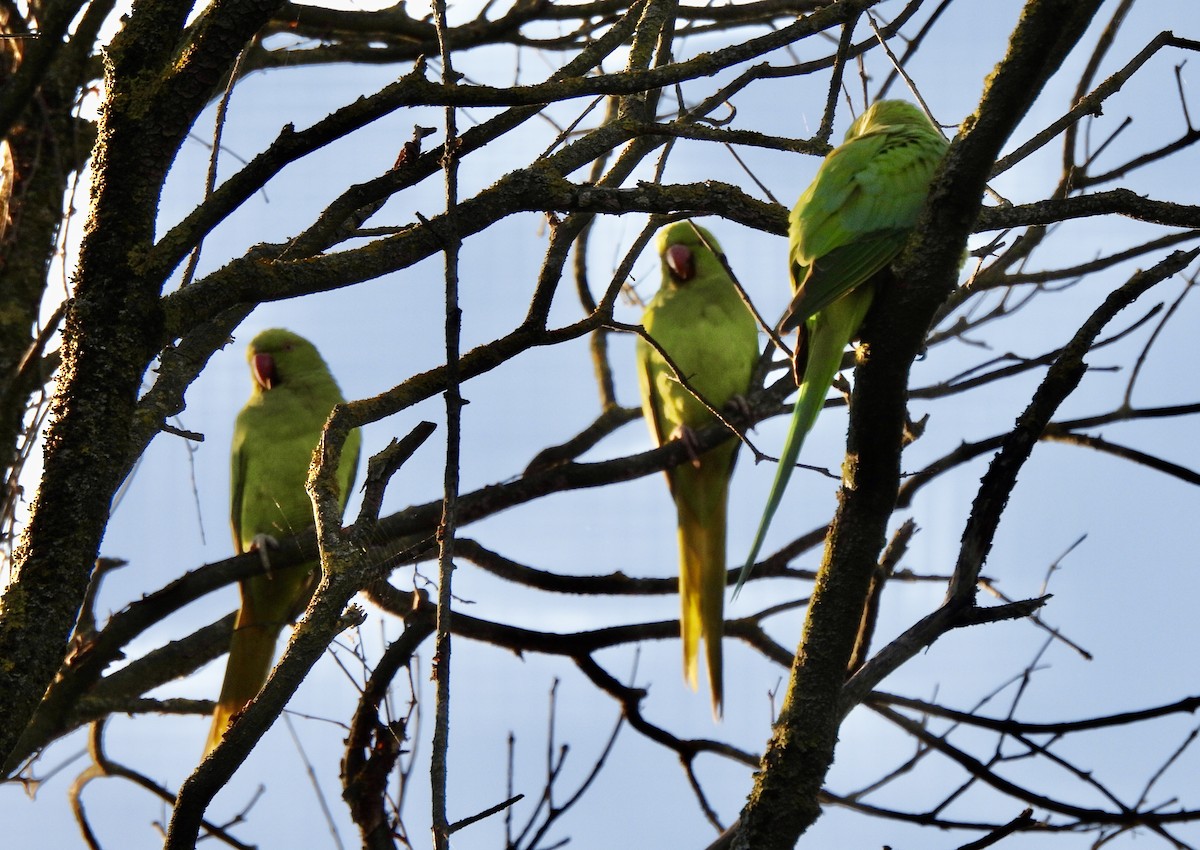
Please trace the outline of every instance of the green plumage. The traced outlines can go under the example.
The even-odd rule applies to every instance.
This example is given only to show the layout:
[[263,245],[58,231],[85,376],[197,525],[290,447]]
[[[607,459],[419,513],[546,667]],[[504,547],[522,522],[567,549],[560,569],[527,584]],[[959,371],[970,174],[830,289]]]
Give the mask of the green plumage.
[[[231,519],[235,546],[240,554],[266,545],[265,537],[287,537],[314,524],[313,509],[304,487],[314,451],[333,406],[345,400],[325,363],[312,343],[285,329],[270,329],[257,335],[247,349],[254,383],[251,396],[237,417],[233,438],[231,480]],[[317,563],[306,563],[247,578],[240,583],[242,601],[231,642],[225,677],[205,751],[211,750],[221,739],[230,719],[256,696],[268,676],[280,631],[304,610],[318,579]],[[357,467],[362,436],[356,428],[347,438],[337,474],[343,508]]]
[[918,217],[934,173],[948,145],[943,136],[917,107],[905,101],[879,101],[851,124],[843,143],[826,157],[812,183],[800,197],[789,218],[789,272],[794,296],[780,327],[784,331],[804,325],[807,353],[800,390],[774,482],[749,556],[738,581],[737,590],[749,575],[806,437],[821,410],[847,344],[856,335],[874,297],[876,275],[885,270],[901,251]]
[[[735,396],[746,393],[758,354],[757,323],[714,253],[706,247],[690,223],[684,220],[661,229],[656,242],[662,261],[662,285],[643,315],[642,324],[653,339],[667,352],[687,382],[713,406],[720,408]],[[722,670],[723,599],[726,581],[726,511],[728,488],[737,442],[732,439],[665,473],[677,509],[680,561],[681,632],[685,678],[693,688],[698,687],[698,643],[704,638],[714,713],[720,715],[723,697]],[[678,380],[669,365],[654,348],[639,338],[637,352],[643,412],[654,438],[659,446],[676,437],[688,440],[691,433],[717,420]],[[713,236],[701,229],[708,244],[720,250]]]

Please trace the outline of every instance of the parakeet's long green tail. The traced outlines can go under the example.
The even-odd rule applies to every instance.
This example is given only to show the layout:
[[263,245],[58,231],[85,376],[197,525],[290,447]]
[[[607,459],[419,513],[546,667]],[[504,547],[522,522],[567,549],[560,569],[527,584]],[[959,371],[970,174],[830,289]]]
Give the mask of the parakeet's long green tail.
[[728,491],[728,471],[735,445],[722,446],[703,456],[700,468],[685,464],[670,472],[677,508],[680,557],[679,587],[681,603],[681,632],[685,678],[694,690],[698,687],[699,640],[704,639],[707,666],[714,716],[720,718],[723,702],[723,677],[722,644],[724,621],[723,606],[726,581],[726,518]]
[[275,658],[277,641],[282,629],[302,611],[311,593],[314,566],[306,564],[277,571],[269,576],[255,576],[242,582],[242,601],[232,634],[225,675],[205,750],[206,755],[220,742],[232,717],[246,706],[258,693],[267,679]]
[[844,295],[807,322],[808,338],[807,361],[790,425],[771,490],[748,557],[741,571],[734,592],[735,597],[748,577],[762,546],[768,528],[778,508],[805,439],[822,409],[830,386],[839,369],[845,348],[860,326],[873,298],[874,290],[869,284]]

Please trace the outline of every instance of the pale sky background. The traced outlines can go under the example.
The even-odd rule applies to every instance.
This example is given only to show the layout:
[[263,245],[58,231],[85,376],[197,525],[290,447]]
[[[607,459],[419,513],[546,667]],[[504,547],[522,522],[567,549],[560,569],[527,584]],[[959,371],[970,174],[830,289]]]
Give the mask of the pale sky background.
[[[1197,490],[1162,475],[1074,447],[1041,443],[1021,476],[985,571],[1014,599],[1039,595],[1050,564],[1085,534],[1051,579],[1046,619],[1095,656],[1090,663],[1059,642],[1047,649],[1017,713],[1021,719],[1051,721],[1143,708],[1198,693],[1194,664]],[[250,391],[243,347],[263,327],[287,326],[316,342],[349,398],[371,396],[443,361],[441,257],[339,292],[259,307],[190,390],[182,424],[206,435],[191,460],[181,439],[163,434],[152,445],[115,513],[101,552],[131,562],[106,582],[99,611],[113,611],[192,568],[228,557],[228,451],[233,418]],[[566,798],[589,769],[619,711],[567,662],[455,640],[450,817],[463,818],[504,799],[506,735],[516,733],[519,825],[542,790],[548,691],[559,677],[557,740],[572,747],[557,798]],[[524,564],[567,573],[668,576],[677,570],[674,512],[661,475],[598,490],[554,495],[466,527],[461,533]],[[530,352],[465,385],[462,491],[514,478],[539,449],[572,437],[600,411],[585,339]],[[624,728],[604,773],[574,812],[550,834],[581,850],[617,847],[704,847],[713,837],[673,756]],[[400,111],[288,168],[205,244],[201,276],[260,242],[290,238],[346,186],[384,173],[416,124],[441,127],[440,110]],[[717,737],[758,753],[769,735],[770,691],[782,687],[787,673],[726,642],[726,720],[714,728],[706,693],[692,694],[680,679],[677,640],[642,645],[636,684],[650,687],[645,713],[678,735]],[[239,86],[230,105],[224,145],[248,160],[290,122],[301,128],[409,71],[401,66],[302,69],[256,75]],[[1027,621],[954,631],[883,683],[882,689],[966,709],[1021,673],[1047,637]],[[217,822],[234,816],[263,782],[267,789],[236,835],[261,847],[335,847],[286,726],[279,722],[208,811]],[[542,215],[511,216],[465,244],[461,259],[464,351],[519,323],[548,238]],[[1016,19],[1020,3],[959,0],[909,69],[939,121],[953,125],[972,109]],[[1139,264],[1130,262],[1054,295],[984,333],[991,350],[953,343],[934,350],[912,370],[915,388],[1008,352],[1033,357],[1067,341],[1084,317]],[[565,631],[678,616],[676,598],[583,600],[522,592],[463,562],[454,579],[465,612],[517,625]],[[1060,749],[1133,805],[1146,781],[1197,723],[1185,715],[1070,740]],[[1184,130],[1172,68],[1186,57],[1168,50],[1146,64],[1093,125],[1093,140],[1103,139],[1129,114],[1136,121],[1103,155],[1101,168],[1173,139]],[[914,470],[958,444],[1010,428],[1045,370],[934,404],[912,401],[914,419],[931,412],[926,436],[905,453],[905,470]],[[201,755],[209,718],[112,718],[109,755],[176,789]],[[985,458],[941,477],[892,523],[911,517],[922,527],[902,565],[921,573],[948,573]],[[82,847],[65,798],[82,758],[47,780],[33,803],[14,785],[0,786],[0,817],[12,847]],[[736,96],[737,127],[804,138],[819,124],[827,75],[757,84]],[[1133,398],[1139,406],[1195,401],[1200,393],[1194,370],[1197,305],[1187,300],[1151,352]],[[914,744],[861,708],[844,725],[829,788],[846,794],[904,762]],[[784,239],[706,218],[762,313],[776,317],[787,301]],[[154,822],[169,815],[164,805],[113,778],[90,785],[84,803],[106,848],[160,847]],[[925,831],[830,808],[799,847],[953,848],[978,834]],[[1148,238],[1154,229],[1116,218],[1064,224],[1032,266],[1054,269]],[[469,197],[545,148],[557,131],[537,119],[462,163],[461,197]],[[834,507],[834,481],[799,470],[767,541],[766,553],[826,520]],[[359,844],[336,784],[343,728],[299,715],[292,722],[316,768],[346,847]],[[1139,2],[1101,69],[1099,80],[1123,65],[1163,27],[1200,38],[1200,19],[1185,20],[1176,2]],[[729,542],[731,564],[744,557],[774,470],[743,455],[733,481]],[[1103,435],[1197,469],[1194,422],[1188,419],[1106,427]],[[384,514],[441,497],[443,427],[390,486]],[[669,161],[665,182],[715,179],[753,187],[728,152],[716,145],[681,143]],[[1006,146],[1009,151],[1065,111],[1080,68],[1111,3]],[[354,695],[337,664],[324,658],[289,706],[303,716],[346,717]],[[773,195],[790,205],[812,178],[818,159],[769,151],[739,150]],[[919,809],[949,792],[962,775],[935,756],[872,801]],[[1194,203],[1198,154],[1189,148],[1167,167],[1134,172],[1120,184],[1158,199]],[[427,771],[432,708],[426,643],[420,676],[426,708],[405,820],[416,846],[428,844]],[[996,181],[993,188],[1015,203],[1042,199],[1058,178],[1062,147],[1056,142]],[[208,150],[188,141],[161,204],[164,229],[182,217],[201,195]],[[884,600],[876,647],[937,606],[942,586],[894,584]],[[710,801],[728,824],[749,790],[750,771],[708,755],[698,764]],[[590,254],[593,286],[601,289],[645,219],[631,216],[601,220]],[[130,648],[137,655],[215,619],[237,605],[232,586],[180,612]],[[1017,762],[1002,772],[1027,787],[1086,805],[1112,805],[1066,772]],[[1108,411],[1124,392],[1129,372],[1092,371],[1057,418]],[[442,185],[436,177],[392,200],[370,225],[403,225],[442,210]],[[821,417],[800,461],[837,470],[845,434],[844,410]],[[949,818],[1009,820],[1023,805],[977,786],[943,813]],[[364,458],[423,419],[443,421],[440,396],[365,430]],[[1149,795],[1195,809],[1198,760],[1189,750]],[[471,80],[508,82],[512,57],[490,48],[454,57]],[[622,404],[637,404],[632,338],[614,338],[610,346]],[[634,421],[585,456],[611,459],[650,447],[646,427]],[[799,589],[761,581],[748,587],[727,613],[742,616]],[[501,820],[495,817],[454,835],[458,850],[503,847]],[[161,694],[214,697],[223,672],[223,659]],[[1002,844],[1030,850],[1089,847],[1096,836],[1023,835]],[[398,625],[371,607],[360,635],[374,658]],[[1148,336],[1146,330],[1088,359],[1094,367],[1130,363]],[[1112,332],[1185,287],[1181,276],[1160,286],[1110,326]],[[87,741],[78,733],[50,747],[36,771],[40,775],[79,754]],[[657,260],[645,254],[635,266],[638,293],[647,300],[657,287]],[[551,320],[563,325],[581,316],[572,285],[563,284]],[[787,647],[797,644],[801,613],[772,618],[771,633]],[[783,445],[783,418],[760,424],[753,438],[769,453]],[[610,673],[628,680],[635,653],[625,648],[598,656]],[[726,39],[699,36],[677,44],[677,56],[708,50]],[[962,734],[952,740],[986,759],[994,739]],[[531,81],[549,72],[536,53],[524,50],[521,71]],[[689,103],[714,90],[725,76],[684,85]],[[1108,847],[1155,846],[1152,834],[1124,835]],[[799,46],[797,59],[810,60],[830,47],[815,40]],[[580,100],[550,110],[565,123],[585,105]],[[867,62],[875,82],[888,72],[877,50]],[[1013,693],[1010,686],[986,713],[1003,716]],[[478,109],[460,115],[460,129],[493,113]],[[850,121],[844,102],[834,129],[839,139]],[[195,128],[199,137],[211,135],[212,109]],[[392,582],[410,588],[413,571],[403,568]],[[1200,825],[1175,834],[1200,843]],[[618,318],[636,322],[639,309],[626,306]],[[817,551],[796,564],[815,569]],[[238,166],[223,156],[222,178]]]

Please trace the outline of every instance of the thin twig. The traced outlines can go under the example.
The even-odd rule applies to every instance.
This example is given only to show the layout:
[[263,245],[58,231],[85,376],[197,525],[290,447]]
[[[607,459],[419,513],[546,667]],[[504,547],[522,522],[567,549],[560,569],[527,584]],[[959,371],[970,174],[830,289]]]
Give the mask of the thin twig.
[[[213,138],[205,180],[203,197],[207,200],[211,197],[216,184],[218,162],[222,146],[222,140],[228,106],[235,86],[238,81],[243,62],[252,45],[247,43],[239,53],[233,64],[225,91],[218,102],[214,122]],[[202,235],[197,241],[189,257],[188,263],[182,276],[181,287],[185,287],[191,284],[200,258],[204,240]]]
[[[432,831],[435,850],[448,850],[450,829],[447,794],[450,723],[451,638],[452,622],[452,578],[458,502],[462,399],[459,374],[461,311],[458,302],[458,257],[460,238],[457,227],[458,185],[457,156],[458,138],[454,105],[448,105],[444,112],[446,134],[442,164],[445,176],[446,198],[445,228],[440,233],[445,261],[445,323],[447,440],[442,515],[438,531],[438,596],[434,672],[437,690],[431,761]],[[457,81],[451,59],[451,50],[447,35],[446,0],[434,0],[434,15],[442,67],[443,84],[453,87]]]

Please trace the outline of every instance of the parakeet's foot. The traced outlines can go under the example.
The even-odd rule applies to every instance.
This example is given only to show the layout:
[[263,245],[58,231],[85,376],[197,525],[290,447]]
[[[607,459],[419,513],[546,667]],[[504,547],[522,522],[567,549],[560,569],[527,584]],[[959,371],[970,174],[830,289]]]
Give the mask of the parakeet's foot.
[[696,433],[693,429],[686,425],[680,424],[671,435],[673,439],[677,439],[683,443],[687,451],[692,466],[696,468],[700,468],[700,461]]
[[796,332],[796,341],[791,362],[794,381],[798,387],[802,385],[808,361],[808,333],[805,325],[801,325]]
[[276,549],[281,548],[278,540],[269,534],[259,533],[254,536],[248,551],[257,551],[268,579],[272,577],[271,567],[268,552],[269,549]]
[[725,408],[732,411],[736,417],[744,422],[748,422],[751,418],[752,414],[752,409],[744,395],[739,394],[735,394],[725,403]]

